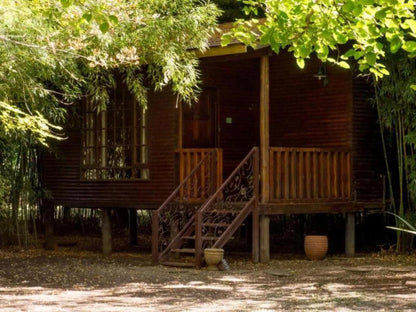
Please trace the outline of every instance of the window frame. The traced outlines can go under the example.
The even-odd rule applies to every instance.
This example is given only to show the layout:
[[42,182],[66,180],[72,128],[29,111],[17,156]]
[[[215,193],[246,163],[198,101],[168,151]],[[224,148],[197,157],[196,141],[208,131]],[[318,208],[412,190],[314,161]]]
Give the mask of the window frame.
[[[113,91],[110,97],[110,102],[105,110],[99,111],[96,105],[86,99],[82,101],[81,114],[81,148],[80,171],[80,179],[87,182],[104,181],[112,182],[127,181],[146,181],[150,180],[149,164],[149,158],[148,111],[138,104],[123,82],[118,81],[117,86]],[[109,160],[108,155],[114,156],[117,149],[121,149],[119,158],[115,157]],[[123,137],[123,143],[116,141],[124,136],[127,137],[127,143]],[[116,165],[110,165],[108,161],[112,161]],[[117,127],[118,121],[123,124]],[[113,136],[113,140],[109,139],[110,134]],[[116,164],[128,161],[123,165]],[[131,112],[131,120],[128,119]],[[124,123],[128,120],[126,127]],[[121,98],[116,98],[121,94]],[[121,117],[120,121],[116,117]],[[128,151],[123,151],[124,147]],[[107,143],[102,144],[103,140]],[[109,133],[111,129],[113,133]]]

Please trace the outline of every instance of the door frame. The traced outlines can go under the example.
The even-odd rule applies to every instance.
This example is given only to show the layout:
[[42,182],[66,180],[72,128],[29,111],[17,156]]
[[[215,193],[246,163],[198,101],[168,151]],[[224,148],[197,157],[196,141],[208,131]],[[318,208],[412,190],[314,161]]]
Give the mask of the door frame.
[[[219,111],[219,101],[220,97],[218,88],[214,86],[203,86],[201,92],[201,93],[207,90],[212,90],[215,95],[215,101],[213,105],[214,115],[213,113],[214,123],[213,121],[214,127],[214,146],[211,148],[219,148],[220,138],[220,130],[219,124],[220,126]],[[183,140],[184,118],[183,105],[188,105],[182,101],[178,101],[178,140],[178,150],[183,148]],[[191,147],[186,147],[189,148]],[[194,147],[197,148],[199,147]]]

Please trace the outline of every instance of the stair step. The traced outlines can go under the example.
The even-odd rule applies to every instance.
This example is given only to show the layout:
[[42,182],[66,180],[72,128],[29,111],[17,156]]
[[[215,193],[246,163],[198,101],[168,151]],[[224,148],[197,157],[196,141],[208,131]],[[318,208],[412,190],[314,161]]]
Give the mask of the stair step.
[[227,214],[234,214],[234,215],[239,213],[239,211],[237,210],[221,209],[215,209],[207,211],[208,213],[212,213]]
[[[212,236],[204,236],[203,235],[202,240],[216,240],[220,237]],[[195,235],[191,236],[184,236],[181,238],[185,239],[195,240],[193,239],[195,239]]]
[[229,223],[202,223],[204,224],[201,226],[205,227],[203,226],[210,227],[228,227],[229,225]]
[[184,262],[179,262],[167,261],[165,262],[161,262],[161,265],[173,267],[182,267],[191,268],[195,267],[195,265],[194,263]]
[[217,203],[217,207],[221,209],[222,208],[227,209],[223,206],[234,207],[242,208],[249,202],[247,201],[242,201],[234,202],[224,201],[226,202],[221,202]]
[[178,249],[173,249],[170,251],[174,252],[183,253],[193,254],[195,253],[195,249],[193,248],[180,248]]

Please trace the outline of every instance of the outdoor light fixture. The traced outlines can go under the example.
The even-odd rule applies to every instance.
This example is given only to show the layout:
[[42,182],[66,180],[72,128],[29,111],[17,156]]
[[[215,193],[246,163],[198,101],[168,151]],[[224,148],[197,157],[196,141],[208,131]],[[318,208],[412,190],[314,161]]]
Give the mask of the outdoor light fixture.
[[327,86],[328,82],[328,78],[326,70],[326,66],[323,64],[321,64],[317,73],[313,76],[319,79],[317,80],[323,80],[323,86]]

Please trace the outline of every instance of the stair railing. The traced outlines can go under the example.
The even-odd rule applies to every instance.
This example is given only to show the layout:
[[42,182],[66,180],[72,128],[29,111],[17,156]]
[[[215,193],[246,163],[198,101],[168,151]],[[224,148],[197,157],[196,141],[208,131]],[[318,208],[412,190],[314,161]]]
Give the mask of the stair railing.
[[[249,214],[251,211],[253,215],[253,261],[258,263],[259,247],[259,212],[258,208],[259,190],[259,154],[258,147],[253,147],[247,155],[234,170],[224,182],[208,200],[196,211],[195,220],[195,263],[196,267],[201,267],[202,263],[203,249],[210,247],[213,248],[222,248]],[[219,236],[214,240],[203,240],[203,235],[207,235],[208,230],[204,224],[219,224],[222,222],[229,224],[225,231],[217,233],[216,232],[209,234]],[[210,246],[210,242],[213,242]]]
[[222,162],[221,155],[221,150],[213,148],[211,152],[206,153],[190,172],[186,177],[182,178],[178,186],[163,203],[158,209],[152,212],[152,262],[155,264],[159,263],[161,258],[171,249],[187,229],[193,224],[195,216],[195,211],[199,208],[201,204],[195,201],[191,197],[189,203],[185,194],[189,193],[186,189],[190,187],[195,188],[199,188],[196,193],[204,194],[208,197],[215,191],[218,181],[218,170],[212,170],[218,167],[218,163]]

